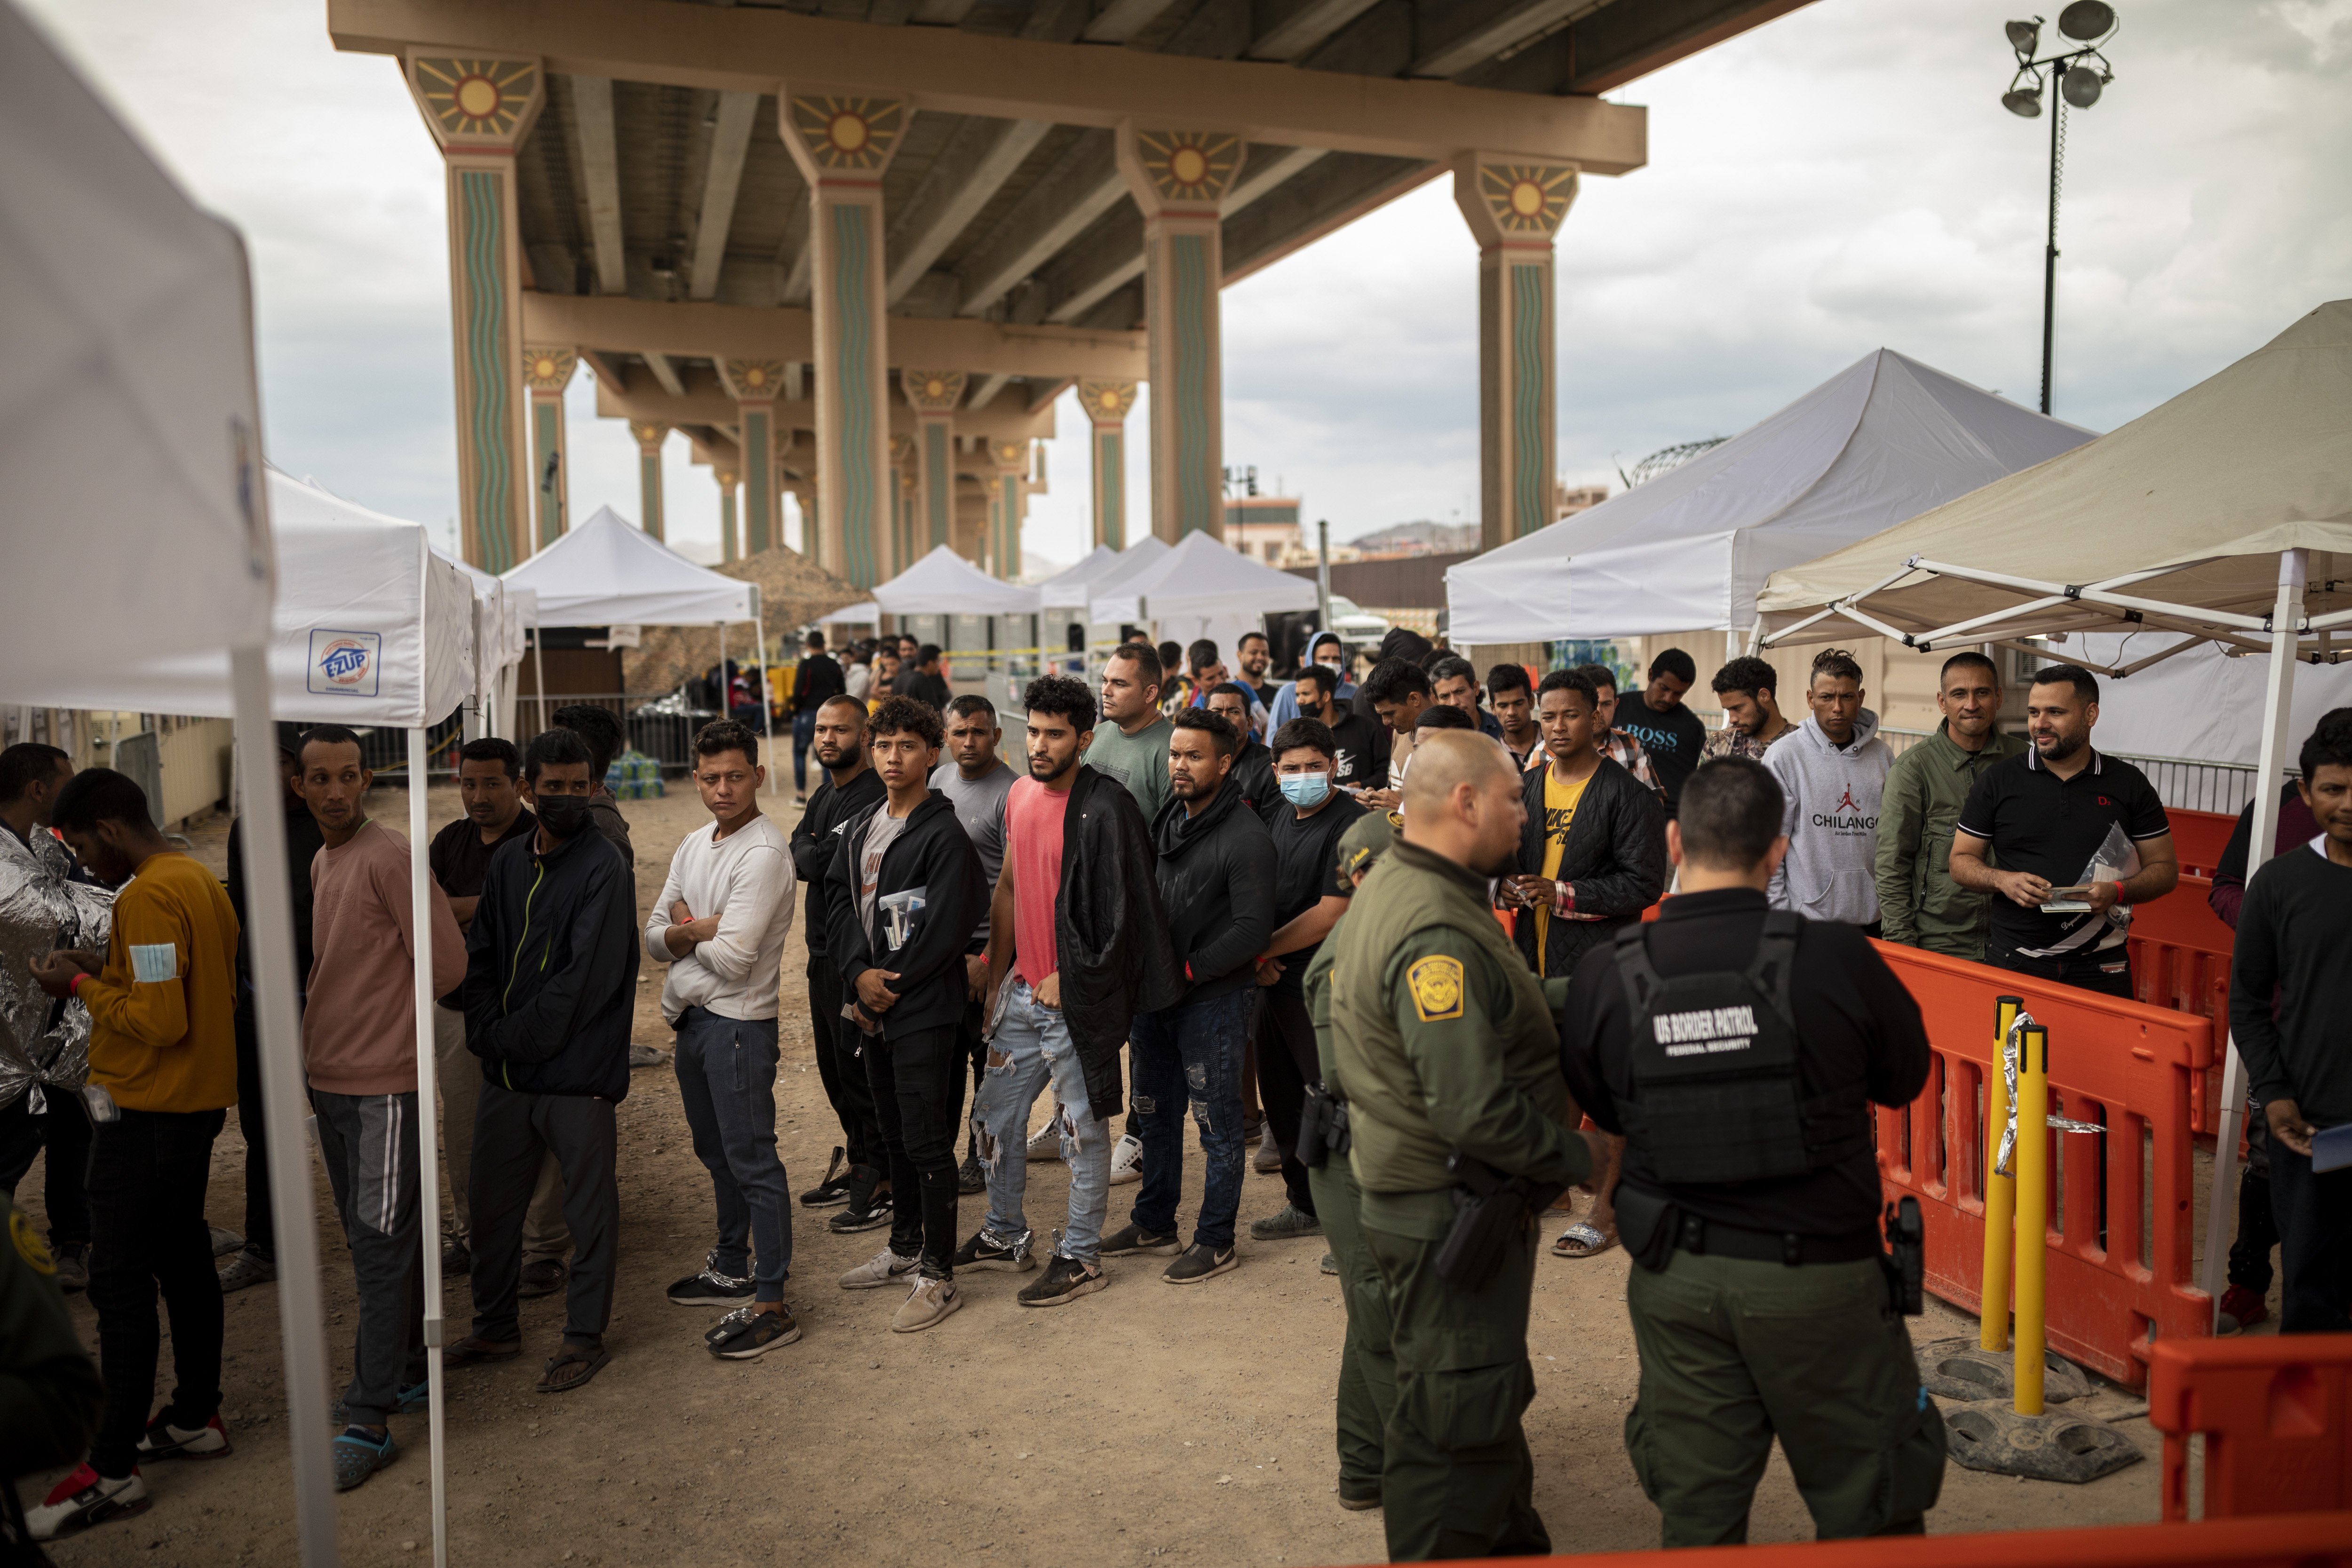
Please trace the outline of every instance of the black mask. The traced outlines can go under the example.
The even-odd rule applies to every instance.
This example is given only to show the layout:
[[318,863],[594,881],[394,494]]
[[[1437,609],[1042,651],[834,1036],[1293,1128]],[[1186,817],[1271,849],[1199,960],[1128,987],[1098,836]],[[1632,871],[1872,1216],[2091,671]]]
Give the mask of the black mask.
[[590,798],[582,795],[539,795],[537,802],[537,816],[540,822],[551,836],[559,839],[570,839],[588,826]]

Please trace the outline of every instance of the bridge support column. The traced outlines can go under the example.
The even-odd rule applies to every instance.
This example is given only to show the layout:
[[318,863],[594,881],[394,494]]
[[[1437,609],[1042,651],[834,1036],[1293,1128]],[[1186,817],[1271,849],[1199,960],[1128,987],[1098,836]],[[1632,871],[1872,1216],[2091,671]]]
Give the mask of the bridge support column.
[[667,427],[658,424],[631,422],[630,429],[640,447],[640,508],[642,527],[646,532],[657,541],[665,538],[663,501],[662,448],[667,434]]
[[950,541],[955,481],[952,414],[962,399],[968,380],[962,372],[902,370],[899,383],[908,404],[917,413],[915,472],[918,487],[918,504],[913,532],[916,557]]
[[775,468],[777,456],[774,426],[774,404],[782,384],[783,365],[782,361],[724,359],[718,365],[722,384],[739,405],[743,497],[743,546],[745,554],[755,554],[769,549],[781,536]]
[[577,364],[577,353],[569,349],[533,346],[525,352],[524,378],[528,389],[532,446],[532,475],[537,522],[535,549],[544,550],[568,530],[568,451],[563,397]]
[[1557,353],[1554,270],[1555,236],[1577,191],[1579,174],[1574,164],[1531,163],[1466,152],[1454,163],[1454,199],[1479,244],[1481,458],[1481,549],[1492,549],[1546,527],[1555,519]]
[[1091,423],[1093,545],[1108,544],[1116,551],[1127,547],[1124,425],[1137,399],[1138,383],[1131,381],[1080,381],[1077,390],[1079,400]]
[[738,475],[732,468],[714,467],[714,478],[719,489],[720,510],[721,563],[731,563],[740,557],[738,515]]
[[1025,441],[1001,441],[991,442],[987,447],[994,468],[991,487],[992,517],[993,523],[991,558],[992,574],[1004,581],[1017,581],[1022,574],[1022,533],[1024,521],[1029,446]]

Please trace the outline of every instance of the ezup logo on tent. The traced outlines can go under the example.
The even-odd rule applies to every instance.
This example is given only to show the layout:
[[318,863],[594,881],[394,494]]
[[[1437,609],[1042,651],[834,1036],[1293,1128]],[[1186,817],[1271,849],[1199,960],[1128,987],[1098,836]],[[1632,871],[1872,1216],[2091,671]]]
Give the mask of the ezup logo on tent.
[[313,629],[310,633],[306,684],[310,694],[376,697],[381,648],[381,634]]

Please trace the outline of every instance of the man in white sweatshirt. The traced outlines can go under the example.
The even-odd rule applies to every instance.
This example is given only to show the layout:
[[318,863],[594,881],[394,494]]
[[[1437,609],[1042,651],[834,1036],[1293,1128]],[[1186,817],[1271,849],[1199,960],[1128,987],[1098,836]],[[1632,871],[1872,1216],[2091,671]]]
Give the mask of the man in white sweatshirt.
[[670,1286],[667,1297],[680,1305],[722,1305],[733,1309],[704,1338],[712,1354],[722,1359],[750,1359],[798,1339],[800,1330],[782,1300],[791,1258],[791,1200],[776,1139],[774,1085],[778,1063],[778,997],[781,960],[792,919],[795,874],[784,834],[758,810],[758,791],[765,777],[755,734],[740,721],[719,720],[696,734],[695,780],[714,822],[682,839],[646,927],[646,952],[669,966],[661,1008],[677,1034],[674,1065],[696,1154],[710,1173],[716,1195],[718,1237],[702,1270]]
[[1875,857],[1881,797],[1894,752],[1878,735],[1878,715],[1864,707],[1861,668],[1850,654],[1832,647],[1815,657],[1805,695],[1811,714],[1764,753],[1763,762],[1786,796],[1784,828],[1790,847],[1767,893],[1772,907],[1822,920],[1854,924],[1877,936],[1880,918],[1875,882]]

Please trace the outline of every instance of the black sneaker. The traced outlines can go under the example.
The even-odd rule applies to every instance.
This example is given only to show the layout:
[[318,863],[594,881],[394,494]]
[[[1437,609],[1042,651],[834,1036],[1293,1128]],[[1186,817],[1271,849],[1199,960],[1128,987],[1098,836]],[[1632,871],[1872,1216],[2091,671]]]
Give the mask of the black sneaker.
[[753,1279],[729,1276],[718,1270],[716,1263],[718,1252],[714,1249],[706,1255],[706,1266],[700,1272],[674,1283],[666,1292],[667,1300],[684,1306],[732,1305],[751,1300],[755,1291]]
[[891,1190],[884,1182],[881,1172],[872,1166],[856,1166],[851,1172],[846,1209],[828,1221],[829,1229],[837,1234],[850,1234],[881,1227],[892,1224],[894,1213]]
[[519,1270],[517,1294],[523,1298],[533,1298],[550,1295],[563,1288],[568,1276],[565,1264],[557,1258],[541,1258],[526,1264]]
[[1302,1213],[1294,1205],[1286,1204],[1282,1209],[1273,1215],[1252,1222],[1249,1231],[1255,1240],[1276,1240],[1321,1236],[1324,1229],[1316,1215]]
[[770,1351],[797,1342],[802,1331],[788,1309],[779,1312],[764,1312],[744,1306],[728,1313],[704,1335],[706,1345],[715,1359],[752,1360]]
[[1046,1307],[1063,1304],[1108,1287],[1108,1275],[1098,1264],[1091,1267],[1056,1253],[1052,1257],[1042,1277],[1018,1293],[1019,1303],[1025,1307]]
[[839,1146],[833,1148],[826,1175],[818,1185],[800,1194],[798,1201],[803,1206],[813,1207],[836,1206],[850,1200],[849,1172],[845,1161],[845,1150]]
[[959,1169],[958,1177],[958,1189],[961,1195],[971,1195],[984,1192],[986,1188],[986,1174],[975,1152],[969,1152]]
[[443,1238],[441,1266],[444,1277],[469,1275],[471,1259],[470,1249],[465,1241],[454,1237]]
[[1237,1268],[1237,1253],[1231,1247],[1220,1251],[1202,1243],[1195,1243],[1185,1250],[1161,1275],[1165,1282],[1181,1285],[1200,1282]]
[[1117,1232],[1103,1238],[1099,1250],[1102,1256],[1123,1256],[1136,1254],[1174,1256],[1183,1250],[1180,1237],[1175,1233],[1151,1233],[1137,1224],[1131,1223]]
[[1025,1231],[1012,1238],[1000,1238],[983,1227],[958,1249],[951,1261],[954,1269],[984,1269],[1008,1271],[1027,1271],[1036,1267],[1032,1249],[1032,1233]]

